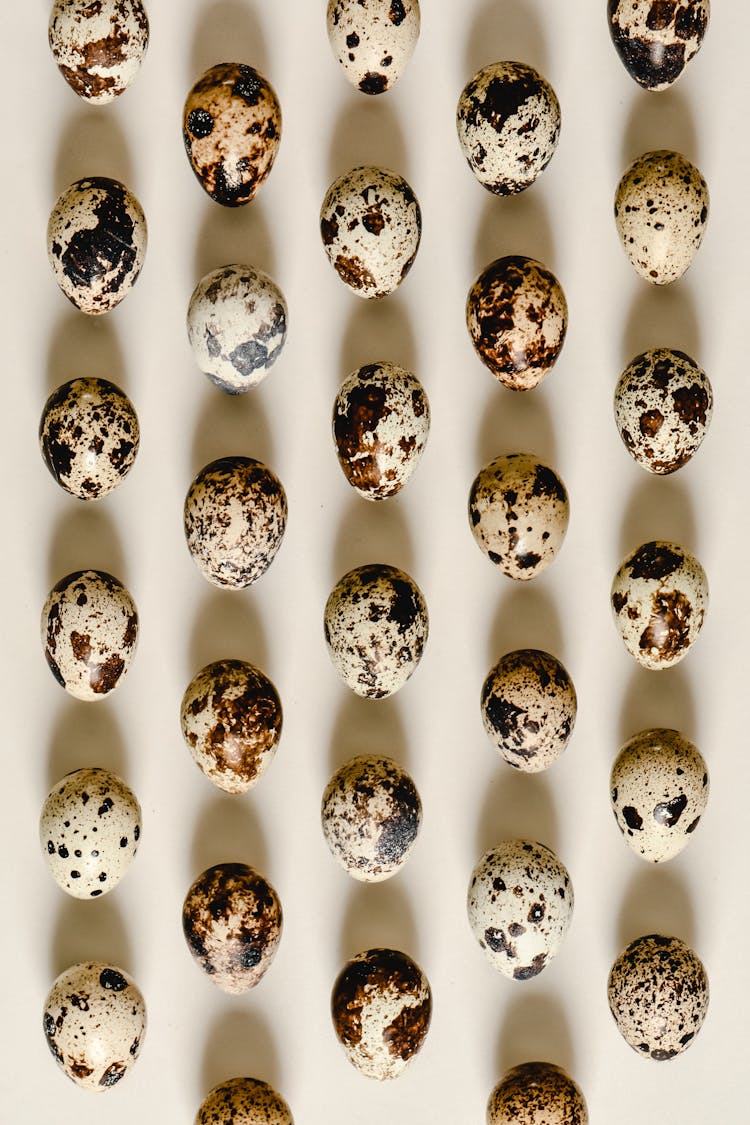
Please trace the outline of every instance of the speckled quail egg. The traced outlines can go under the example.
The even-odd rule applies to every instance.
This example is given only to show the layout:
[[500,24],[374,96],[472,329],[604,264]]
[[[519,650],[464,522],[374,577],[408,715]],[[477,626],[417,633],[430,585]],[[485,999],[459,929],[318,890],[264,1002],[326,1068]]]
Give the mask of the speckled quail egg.
[[708,429],[713,409],[713,396],[710,382],[704,371],[686,353],[668,348],[658,348],[640,354],[626,368],[617,384],[614,399],[616,425],[623,442],[634,459],[651,473],[662,475],[672,473],[687,463],[700,446]]
[[402,177],[384,168],[367,166],[355,168],[334,182],[328,190],[321,209],[320,228],[325,252],[341,280],[357,295],[364,298],[378,298],[393,292],[407,275],[415,258],[421,238],[421,210],[413,190]]
[[524,772],[532,773],[545,770],[556,761],[565,749],[571,736],[577,712],[577,699],[573,684],[563,665],[548,653],[538,650],[527,649],[508,652],[494,665],[484,682],[481,694],[481,713],[486,732],[494,748],[510,765]]
[[673,729],[649,729],[641,732],[629,740],[621,750],[612,768],[610,783],[611,802],[616,821],[628,846],[645,860],[656,863],[670,860],[685,848],[705,811],[709,790],[708,774],[704,759],[696,747],[684,735]]
[[708,26],[710,10],[710,0],[608,0],[608,19],[611,36],[616,50],[629,75],[644,88],[654,91],[666,90],[679,78],[687,64],[700,49]]
[[468,918],[473,933],[491,965],[506,976],[521,981],[537,976],[557,953],[570,924],[574,900],[569,874],[552,850],[538,843],[513,838],[486,852],[472,874],[467,897]]
[[494,260],[479,276],[469,291],[466,309],[467,327],[477,355],[500,383],[512,390],[526,391],[534,388],[549,374],[561,351],[567,330],[567,304],[562,288],[553,274],[540,263],[527,257],[514,255]]
[[238,1077],[222,1083],[212,1089],[201,1105],[194,1125],[294,1125],[290,1109],[284,1100],[267,1082],[247,1077]]
[[141,809],[133,791],[116,775],[102,768],[83,768],[70,773],[53,787],[42,806],[39,829],[40,843],[55,881],[67,893],[78,899],[97,898],[112,890],[121,880],[136,854],[141,834]]
[[331,1009],[334,1031],[352,1065],[364,1076],[378,1080],[398,1078],[425,1042],[432,1012],[432,997],[428,980],[417,964],[404,953],[392,949],[376,948],[358,954],[345,965],[334,985],[331,1001]]
[[181,704],[181,725],[184,738],[197,765],[217,787],[228,793],[242,793],[254,787],[275,756],[282,729],[282,710],[279,696],[270,680],[257,668],[245,661],[225,659],[207,665],[193,679],[186,690]]
[[376,95],[392,88],[401,77],[414,51],[420,33],[420,12],[418,0],[329,0],[327,12],[327,32],[332,49],[348,81],[365,94]]
[[588,1114],[585,1101],[578,1086],[561,1067],[547,1062],[528,1062],[510,1069],[496,1086],[490,1096],[487,1109],[487,1125],[588,1125]]
[[188,337],[198,366],[218,388],[230,394],[242,393],[257,385],[265,378],[280,355],[286,339],[288,312],[283,294],[267,275],[253,266],[228,265],[207,273],[197,285],[190,300],[187,316]]
[[52,588],[42,611],[42,641],[47,662],[57,682],[76,698],[91,701],[100,700],[117,687],[130,666],[136,647],[138,631],[138,616],[132,597],[120,581],[106,572],[89,570],[74,572],[64,577]]
[[43,1017],[43,1028],[50,1051],[63,1072],[80,1087],[98,1092],[105,1091],[119,1082],[131,1068],[138,1057],[146,1030],[146,1010],[142,995],[129,975],[121,969],[102,962],[87,962],[73,965],[56,979],[46,999]]
[[485,66],[471,79],[462,92],[457,106],[457,128],[460,147],[472,171],[483,186],[495,194],[505,196],[521,192],[530,186],[549,163],[557,146],[560,130],[560,105],[552,87],[535,69],[521,62],[503,61]]
[[633,162],[622,176],[615,195],[615,219],[618,232],[627,256],[637,273],[652,284],[665,285],[679,279],[690,266],[703,238],[709,213],[709,198],[707,186],[698,169],[678,152],[659,150],[644,154]]
[[205,578],[215,586],[241,588],[251,585],[267,570],[279,550],[286,526],[287,502],[283,486],[274,473],[261,462],[243,455],[216,459],[200,471],[189,488],[184,507],[184,528],[190,554]]
[[189,949],[195,961],[217,987],[226,993],[240,994],[256,986],[269,968],[278,948],[282,931],[282,908],[275,890],[255,869],[243,863],[223,863],[207,869],[194,881],[185,898],[182,914],[183,932]]
[[149,22],[141,0],[97,0],[96,4],[88,0],[54,0],[48,28],[49,45],[60,72],[74,92],[85,100],[99,104],[108,103],[124,92],[136,76],[145,55],[149,39]]
[[421,456],[428,437],[430,422],[429,402],[421,384],[414,375],[393,363],[381,362],[366,365],[353,372],[343,383],[335,400],[333,414],[333,434],[339,462],[346,478],[359,495],[369,500],[383,500],[395,495],[408,481]]
[[270,83],[252,67],[244,64],[222,63],[208,69],[189,91],[183,111],[183,140],[190,164],[200,184],[212,199],[226,207],[235,207],[250,202],[270,173],[280,145],[282,122],[280,103]]
[[386,698],[401,689],[416,669],[426,643],[429,625],[426,603],[417,585],[405,572],[386,564],[370,564],[352,570],[342,577],[329,596],[324,611],[324,633],[330,657],[339,675],[357,695],[374,699]]
[[637,1052],[658,1061],[671,1060],[691,1043],[703,1024],[709,1001],[709,984],[704,966],[692,949],[678,938],[652,934],[638,938],[632,942],[616,960],[609,975],[608,988],[609,1006],[618,1028],[626,1042]]
[[679,545],[663,541],[649,541],[626,558],[615,576],[611,592],[611,602],[617,627],[628,652],[644,667],[656,670],[672,666],[684,658],[700,632],[708,605],[708,584],[705,572],[696,558]]
[[56,281],[64,294],[80,311],[92,315],[103,314],[116,307],[130,291],[142,270],[147,244],[147,226],[142,208],[130,191],[119,181],[104,177],[92,177],[76,181],[60,195],[50,216],[47,231],[48,255]]
[[499,456],[482,469],[473,482],[469,497],[469,518],[474,537],[481,550],[509,577],[523,581],[536,577],[552,562],[563,542],[569,520],[569,502],[565,486],[554,471],[531,455],[522,452]]
[[419,795],[410,775],[391,759],[380,755],[362,755],[349,760],[333,776],[324,791],[321,814],[323,833],[331,853],[343,869],[354,878],[366,882],[380,882],[390,877],[400,869],[413,849],[421,823],[422,811]]
[[93,500],[107,495],[124,480],[134,463],[139,445],[140,434],[137,416],[130,400],[115,384],[99,378],[77,378],[62,385],[50,395],[43,410],[39,431],[39,438],[44,461],[53,477],[68,492],[82,500]]

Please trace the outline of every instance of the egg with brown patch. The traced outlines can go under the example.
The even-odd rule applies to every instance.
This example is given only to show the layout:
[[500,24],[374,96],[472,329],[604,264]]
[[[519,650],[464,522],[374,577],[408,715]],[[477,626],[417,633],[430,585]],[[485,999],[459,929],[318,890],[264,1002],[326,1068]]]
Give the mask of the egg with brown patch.
[[146,52],[149,40],[149,22],[141,0],[55,0],[49,20],[48,35],[50,49],[61,74],[74,92],[84,100],[100,105],[108,103],[123,93],[136,77]]
[[202,1103],[195,1120],[195,1125],[294,1125],[290,1109],[282,1097],[266,1082],[250,1077],[238,1077],[222,1083],[213,1088]]
[[708,25],[710,13],[710,0],[608,0],[608,19],[610,32],[615,49],[629,75],[643,88],[654,91],[666,90],[676,82],[690,61],[700,50]]
[[414,51],[420,32],[420,12],[418,0],[329,0],[327,11],[327,31],[332,50],[347,79],[355,88],[368,95],[378,95],[392,88],[401,77]]
[[579,1087],[561,1067],[547,1062],[527,1062],[509,1070],[492,1091],[487,1108],[487,1125],[588,1125],[589,1118],[585,1101]]

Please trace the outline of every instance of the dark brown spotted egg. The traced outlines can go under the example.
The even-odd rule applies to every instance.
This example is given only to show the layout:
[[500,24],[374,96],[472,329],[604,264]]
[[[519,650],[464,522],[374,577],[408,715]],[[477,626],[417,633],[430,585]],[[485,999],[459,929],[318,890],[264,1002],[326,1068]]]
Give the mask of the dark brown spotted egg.
[[41,631],[46,660],[57,682],[76,698],[89,701],[100,700],[117,687],[128,670],[136,648],[138,632],[138,616],[132,597],[120,581],[106,572],[90,570],[74,572],[61,579],[51,590],[42,611]]
[[537,386],[550,372],[562,349],[567,329],[567,304],[562,288],[553,274],[539,262],[523,256],[514,255],[494,260],[479,276],[469,291],[466,309],[467,327],[477,355],[500,383],[515,391],[527,391]]
[[656,670],[672,666],[684,658],[700,632],[708,605],[708,581],[702,566],[696,558],[679,545],[663,541],[649,541],[626,558],[616,574],[611,591],[611,602],[617,627],[628,652],[644,667]]
[[632,942],[616,960],[609,975],[608,988],[609,1006],[618,1028],[626,1042],[643,1057],[666,1062],[684,1051],[693,1041],[705,1020],[709,999],[708,979],[702,962],[688,945],[676,937],[651,934],[639,938]]
[[709,213],[709,196],[707,186],[699,170],[682,155],[673,151],[659,150],[644,154],[632,163],[622,176],[615,195],[615,218],[617,229],[627,257],[638,274],[647,281],[656,285],[669,284],[680,278],[690,266],[703,239]]
[[494,748],[512,766],[528,774],[545,770],[556,761],[566,748],[572,732],[577,710],[577,699],[573,684],[563,665],[554,657],[543,651],[527,649],[506,653],[491,670],[484,682],[481,694],[481,711],[485,730]]
[[460,96],[457,111],[457,128],[460,147],[472,171],[482,185],[493,193],[504,196],[518,193],[529,187],[549,163],[556,149],[560,131],[560,105],[552,87],[535,69],[523,63],[505,60],[485,66],[467,84]]
[[91,315],[103,314],[116,307],[131,289],[141,272],[147,246],[147,228],[144,213],[135,196],[120,182],[106,177],[93,177],[77,181],[61,194],[50,216],[47,229],[48,255],[56,281],[67,298],[81,311]]
[[393,87],[402,75],[414,51],[420,33],[420,12],[418,0],[329,0],[327,12],[327,31],[332,50],[349,82],[364,94],[377,95]]
[[528,1062],[510,1069],[496,1086],[490,1096],[487,1109],[487,1125],[588,1125],[589,1118],[585,1101],[579,1087],[561,1067],[547,1062]]
[[381,362],[366,365],[353,372],[343,383],[335,400],[333,414],[333,434],[339,462],[346,478],[359,495],[369,500],[383,500],[395,495],[406,484],[420,459],[429,434],[430,418],[429,402],[421,383],[414,375],[393,363]]
[[417,585],[405,572],[386,564],[370,564],[352,570],[342,577],[328,597],[324,614],[324,634],[330,657],[340,677],[357,695],[374,699],[385,698],[400,690],[414,672],[421,658],[428,634],[429,623],[426,603]]
[[183,140],[190,164],[200,184],[211,198],[224,206],[233,207],[250,202],[270,173],[280,145],[282,121],[279,101],[270,83],[252,67],[244,64],[224,63],[212,67],[202,75],[189,92],[183,111]]
[[206,870],[192,884],[184,901],[182,915],[183,932],[189,949],[195,961],[216,987],[227,993],[240,994],[256,986],[270,966],[280,942],[282,930],[282,908],[275,890],[256,870],[242,863],[222,863]]
[[552,562],[562,544],[568,526],[569,506],[567,491],[561,480],[553,470],[529,454],[515,453],[498,457],[482,469],[473,482],[469,497],[469,520],[474,537],[481,550],[509,577],[523,581],[536,577]]
[[294,1125],[290,1109],[285,1101],[268,1083],[254,1078],[238,1077],[222,1083],[212,1089],[203,1102],[196,1117],[195,1125]]
[[630,76],[645,89],[656,91],[665,90],[676,82],[689,62],[700,49],[708,26],[710,11],[710,0],[608,0],[608,17],[610,32],[616,51]]
[[136,76],[145,55],[149,39],[149,22],[141,0],[54,0],[48,28],[49,45],[60,72],[74,92],[87,101],[103,105],[123,93]]
[[107,380],[95,378],[78,378],[63,384],[48,399],[43,410],[39,431],[39,438],[44,461],[53,477],[66,491],[82,500],[93,500],[107,495],[123,481],[133,466],[139,445],[140,435],[138,419],[132,404],[123,391]]
[[418,965],[404,953],[392,949],[376,948],[358,954],[347,963],[334,984],[331,1001],[331,1009],[334,1031],[352,1065],[364,1076],[382,1081],[399,1077],[423,1045],[429,1028],[432,1011],[432,996],[428,980]]
[[188,548],[195,563],[209,582],[220,587],[243,588],[252,584],[267,570],[279,550],[286,526],[287,504],[284,489],[276,475],[261,462],[248,457],[234,456],[214,460],[200,471],[189,488],[184,507],[184,527]]
[[87,962],[73,965],[56,979],[46,999],[43,1015],[43,1027],[49,1049],[60,1068],[78,1087],[97,1092],[106,1091],[118,1083],[132,1067],[139,1055],[146,1029],[146,1010],[142,995],[129,975],[121,969],[102,962]]
[[334,182],[325,196],[320,215],[320,228],[325,252],[341,280],[357,295],[364,298],[378,298],[393,292],[407,275],[415,258],[421,238],[421,209],[412,189],[402,177],[384,168],[368,166],[355,168]]
[[282,710],[279,696],[270,680],[257,668],[245,661],[226,659],[209,664],[194,677],[185,692],[181,706],[181,725],[183,736],[196,763],[210,781],[225,792],[237,794],[253,788],[274,758],[282,730]]

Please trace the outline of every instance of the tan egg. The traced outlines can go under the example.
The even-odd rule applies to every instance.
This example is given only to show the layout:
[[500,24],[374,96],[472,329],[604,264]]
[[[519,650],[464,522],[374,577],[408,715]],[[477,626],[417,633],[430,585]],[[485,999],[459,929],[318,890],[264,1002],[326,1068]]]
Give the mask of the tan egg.
[[571,736],[577,712],[577,701],[574,686],[564,666],[550,654],[537,650],[517,650],[504,655],[491,670],[482,686],[481,709],[485,730],[493,746],[505,761],[522,772],[533,773],[546,769],[556,761],[565,749]]
[[487,1109],[487,1125],[588,1125],[588,1114],[586,1104],[580,1089],[561,1067],[547,1062],[529,1062],[512,1068],[497,1085],[490,1096]]
[[222,1083],[211,1090],[200,1107],[194,1125],[294,1125],[290,1109],[286,1103],[268,1083],[253,1078],[239,1077]]

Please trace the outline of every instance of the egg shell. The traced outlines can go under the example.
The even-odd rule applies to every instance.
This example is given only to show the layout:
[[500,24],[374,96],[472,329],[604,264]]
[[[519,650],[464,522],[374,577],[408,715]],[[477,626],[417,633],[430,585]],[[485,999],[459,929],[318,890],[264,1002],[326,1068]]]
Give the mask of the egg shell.
[[107,770],[99,768],[83,768],[70,773],[53,787],[43,804],[39,827],[40,844],[54,879],[63,890],[77,899],[97,898],[111,891],[124,876],[136,854],[142,830],[141,808],[134,794],[121,778]]
[[617,824],[628,846],[645,860],[655,863],[665,862],[680,853],[688,844],[706,808],[709,790],[709,780],[705,761],[696,747],[683,735],[673,729],[650,729],[638,733],[623,746],[612,768],[610,783],[611,804]]
[[92,177],[76,181],[59,196],[50,216],[47,229],[48,255],[55,279],[64,294],[80,311],[92,315],[103,314],[116,307],[128,293],[140,275],[145,256],[147,241],[147,227],[143,210],[134,195],[119,181],[105,177]]
[[572,733],[577,711],[577,701],[574,686],[566,670],[556,658],[541,650],[525,649],[506,653],[493,667],[484,682],[481,694],[481,711],[485,730],[495,750],[512,766],[524,772],[533,773],[545,770],[556,761],[566,748]]
[[146,52],[149,40],[149,22],[141,0],[97,0],[96,4],[88,0],[54,0],[48,30],[49,45],[58,68],[72,90],[84,100],[101,105],[111,102],[129,86],[137,74]]
[[432,996],[428,980],[417,964],[404,953],[392,949],[376,948],[358,954],[345,965],[334,985],[331,1002],[331,1011],[335,1033],[352,1065],[363,1075],[380,1081],[398,1078],[423,1045],[429,1028],[432,1010]]
[[640,354],[626,368],[617,384],[614,399],[616,424],[622,440],[634,460],[652,474],[666,475],[676,471],[690,460],[704,439],[712,416],[713,396],[710,380],[696,362],[683,352],[667,348],[658,348]]
[[119,1082],[131,1068],[138,1057],[146,1030],[146,1010],[142,995],[129,975],[121,969],[103,962],[86,962],[73,965],[56,979],[46,999],[43,1016],[43,1027],[49,1049],[61,1069],[79,1087],[98,1092],[106,1091]]
[[421,209],[413,191],[404,178],[389,170],[372,165],[355,168],[334,182],[328,190],[321,208],[320,229],[326,255],[342,281],[357,295],[364,298],[378,298],[395,291],[410,270],[419,246],[421,235]]
[[88,701],[100,700],[117,687],[130,666],[136,648],[138,632],[138,616],[132,597],[120,581],[105,571],[75,571],[61,579],[52,589],[43,607],[41,629],[46,660],[57,682],[76,698]]
[[664,91],[676,82],[689,62],[700,49],[707,29],[710,13],[710,0],[680,0],[674,3],[661,0],[608,0],[608,19],[610,32],[615,49],[629,75],[643,88],[654,91]]
[[490,1096],[487,1109],[487,1125],[588,1125],[589,1118],[585,1101],[579,1087],[561,1067],[547,1062],[528,1062],[510,1069],[496,1086]]
[[479,358],[501,384],[515,391],[528,391],[537,386],[551,371],[563,347],[567,328],[567,304],[562,288],[553,274],[539,262],[524,256],[512,255],[495,260],[481,273],[469,291],[466,308],[466,323],[472,343]]
[[68,492],[82,500],[92,500],[106,496],[122,482],[133,466],[139,447],[140,433],[138,419],[131,402],[120,388],[102,378],[77,378],[64,384],[51,394],[44,407],[39,430],[40,445],[45,464],[58,484]]
[[267,275],[255,267],[242,265],[228,265],[212,271],[203,277],[192,294],[187,315],[188,336],[198,366],[218,388],[230,394],[242,393],[259,384],[269,373],[282,351],[287,335],[288,310],[283,294]]
[[414,375],[394,363],[380,362],[362,366],[344,381],[335,400],[333,414],[333,434],[339,463],[348,481],[360,496],[373,501],[386,499],[398,493],[407,482],[420,459],[429,434],[430,418],[429,402],[421,384]]
[[537,976],[557,953],[570,925],[574,900],[569,874],[552,850],[542,844],[513,838],[504,842],[485,853],[472,874],[467,897],[467,910],[471,930],[491,965],[505,976],[522,982]]
[[327,30],[331,47],[348,81],[366,95],[376,95],[392,88],[400,78],[412,56],[420,34],[420,12],[418,0],[329,0],[327,11]]
[[568,494],[563,483],[554,471],[531,455],[522,452],[499,456],[482,469],[473,482],[469,497],[469,520],[474,537],[479,547],[508,577],[521,581],[527,581],[537,576],[552,562],[561,546],[567,529],[569,514]]
[[559,102],[550,84],[532,67],[521,62],[503,61],[484,66],[469,82],[460,95],[457,110],[457,128],[460,147],[472,171],[482,185],[493,193],[503,196],[519,193],[531,186],[552,159],[559,139],[561,118]]
[[245,792],[254,787],[275,756],[282,729],[282,707],[277,691],[269,679],[257,668],[245,661],[225,659],[207,665],[193,678],[184,695],[181,707],[181,725],[183,736],[196,763],[210,781],[223,791],[235,794]]
[[225,993],[240,994],[256,986],[269,968],[280,942],[283,922],[281,904],[273,887],[254,869],[243,863],[223,863],[205,870],[192,884],[184,901],[182,915],[183,932],[189,949],[196,963],[215,986]]
[[198,473],[188,490],[184,507],[184,527],[188,548],[195,563],[208,581],[218,587],[244,588],[258,580],[271,564],[281,545],[287,518],[287,501],[283,486],[274,473],[261,462],[249,457],[231,456],[212,461]]
[[617,627],[628,652],[644,667],[657,670],[673,666],[684,658],[700,632],[708,605],[708,584],[705,572],[696,558],[679,545],[665,541],[651,541],[644,544],[625,559],[615,576],[611,592],[611,602]]
[[208,69],[189,91],[183,111],[183,140],[190,164],[201,186],[214,201],[228,207],[241,206],[251,201],[270,173],[279,148],[282,125],[281,109],[276,93],[268,81],[251,66],[235,63],[222,63]]
[[385,698],[400,690],[416,669],[427,641],[429,622],[425,600],[415,582],[404,572],[393,566],[375,563],[356,568],[342,577],[329,596],[324,613],[324,634],[330,657],[339,675],[357,695],[374,699]]
[[690,1045],[704,1022],[709,1000],[708,978],[702,962],[688,945],[676,937],[652,934],[635,939],[615,961],[608,979],[608,997],[610,1009],[620,1032],[627,1043],[643,1057],[661,1061],[672,1059]]
[[321,814],[323,834],[331,853],[343,869],[354,878],[364,882],[380,882],[389,878],[401,868],[413,849],[421,823],[422,809],[418,792],[409,774],[391,759],[380,755],[362,755],[349,760],[333,776],[324,791]]
[[290,1109],[284,1100],[267,1082],[247,1077],[238,1077],[222,1083],[213,1088],[202,1103],[195,1121],[195,1125],[294,1125]]
[[698,169],[679,153],[666,150],[657,150],[642,155],[632,163],[622,176],[615,195],[615,219],[618,232],[627,256],[637,273],[648,282],[657,285],[669,284],[680,278],[690,266],[703,238],[709,214],[709,197],[706,183]]

